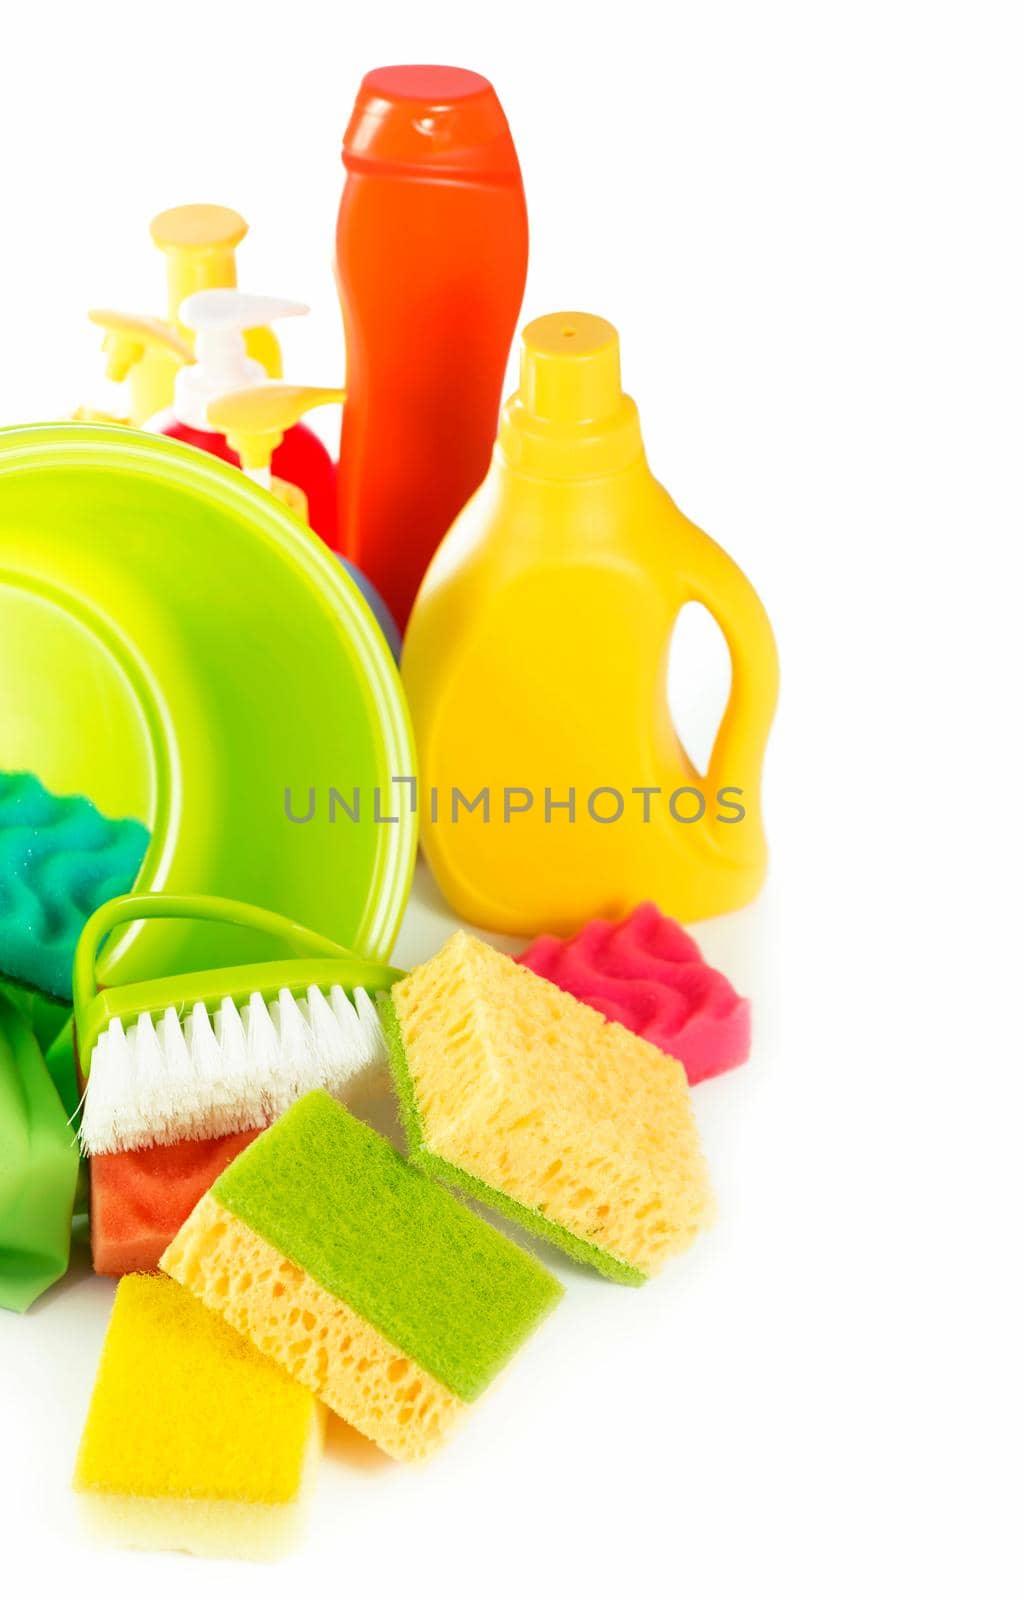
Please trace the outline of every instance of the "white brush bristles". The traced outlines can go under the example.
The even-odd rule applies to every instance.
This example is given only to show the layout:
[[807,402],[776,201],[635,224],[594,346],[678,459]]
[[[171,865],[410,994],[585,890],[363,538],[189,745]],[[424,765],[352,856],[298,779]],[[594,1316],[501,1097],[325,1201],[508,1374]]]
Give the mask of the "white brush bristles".
[[93,1051],[86,1086],[80,1136],[85,1154],[95,1155],[212,1137],[268,1125],[309,1089],[324,1088],[341,1101],[385,1067],[388,1052],[375,1006],[365,989],[356,988],[353,1000],[337,985],[326,995],[314,985],[298,1000],[286,988],[268,1002],[256,992],[240,1008],[229,997],[211,1014],[201,1001],[181,1016],[169,1009],[157,1021],[147,1012],[126,1028],[115,1018],[99,1037]]

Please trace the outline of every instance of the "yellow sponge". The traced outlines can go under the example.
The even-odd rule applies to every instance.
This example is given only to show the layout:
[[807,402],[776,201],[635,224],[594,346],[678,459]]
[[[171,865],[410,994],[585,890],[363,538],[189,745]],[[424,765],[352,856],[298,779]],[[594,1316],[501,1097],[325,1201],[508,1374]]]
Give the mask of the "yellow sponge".
[[685,1248],[711,1216],[713,1202],[684,1072],[679,1062],[483,942],[460,931],[432,959],[395,985],[380,1007],[413,1163],[503,1212],[619,1282],[641,1283],[670,1256]]
[[300,1497],[321,1438],[321,1409],[310,1394],[180,1286],[165,1277],[130,1275],[120,1281],[80,1447],[74,1482],[92,1526],[106,1538],[132,1547],[182,1550],[199,1555],[268,1560],[282,1552],[298,1525]]

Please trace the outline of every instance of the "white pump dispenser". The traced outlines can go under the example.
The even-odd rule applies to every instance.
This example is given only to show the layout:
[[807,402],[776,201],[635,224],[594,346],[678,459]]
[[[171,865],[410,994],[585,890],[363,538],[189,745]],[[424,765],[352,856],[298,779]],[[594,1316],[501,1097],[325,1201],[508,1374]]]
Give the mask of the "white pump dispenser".
[[174,412],[180,422],[197,430],[210,431],[206,408],[211,400],[225,392],[260,381],[266,377],[265,369],[247,354],[244,336],[246,329],[265,326],[279,318],[306,314],[309,308],[303,304],[280,298],[245,293],[236,289],[223,287],[200,290],[182,301],[178,313],[181,323],[194,332],[194,362],[180,368],[175,377]]

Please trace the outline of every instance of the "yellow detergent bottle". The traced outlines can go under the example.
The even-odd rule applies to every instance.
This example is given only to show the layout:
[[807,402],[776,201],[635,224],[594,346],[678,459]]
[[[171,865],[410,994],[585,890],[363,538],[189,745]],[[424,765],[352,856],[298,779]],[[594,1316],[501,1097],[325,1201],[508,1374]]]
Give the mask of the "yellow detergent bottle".
[[[730,911],[754,897],[766,876],[766,846],[760,811],[760,775],[778,688],[777,652],[768,618],[752,586],[725,552],[681,513],[647,467],[635,404],[621,390],[618,337],[610,323],[590,315],[566,313],[540,318],[524,330],[519,391],[504,407],[490,474],[446,535],[425,578],[410,620],[401,665],[419,752],[421,835],[427,858],[445,896],[460,916],[482,927],[520,935],[572,931],[593,916],[617,917],[646,899],[684,922]],[[667,698],[668,655],[677,616],[687,602],[699,602],[717,619],[733,663],[731,691],[705,775],[698,772],[675,733]]]
[[[236,249],[248,232],[247,222],[234,210],[217,205],[194,204],[175,207],[160,213],[150,224],[150,236],[167,261],[167,319],[190,345],[191,335],[178,319],[181,301],[201,289],[237,286]],[[131,422],[139,427],[172,404],[177,363],[168,351],[153,344],[135,361],[130,370]],[[260,363],[270,377],[279,377],[282,369],[279,343],[269,328],[256,328],[246,332],[246,344],[249,355]]]

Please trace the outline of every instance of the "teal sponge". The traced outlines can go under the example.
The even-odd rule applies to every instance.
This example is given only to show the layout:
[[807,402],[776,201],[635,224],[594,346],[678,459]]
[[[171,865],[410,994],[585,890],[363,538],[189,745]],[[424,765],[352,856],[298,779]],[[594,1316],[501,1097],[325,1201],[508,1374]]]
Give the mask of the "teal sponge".
[[67,1002],[71,999],[72,956],[84,923],[97,907],[132,888],[149,844],[149,832],[138,820],[108,820],[85,798],[52,795],[36,777],[27,773],[0,773],[0,975]]

